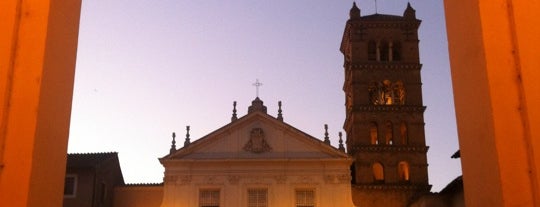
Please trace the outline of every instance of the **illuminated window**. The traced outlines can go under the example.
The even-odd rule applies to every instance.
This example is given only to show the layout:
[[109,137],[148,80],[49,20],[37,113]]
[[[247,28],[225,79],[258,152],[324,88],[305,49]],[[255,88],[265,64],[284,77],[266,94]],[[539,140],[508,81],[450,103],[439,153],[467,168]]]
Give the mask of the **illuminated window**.
[[77,185],[77,176],[75,175],[71,175],[67,174],[65,178],[64,189],[64,197],[67,198],[72,198],[76,197]]
[[371,122],[370,125],[370,129],[369,133],[370,133],[371,144],[375,145],[378,144],[378,128],[376,123],[375,122]]
[[400,132],[401,144],[405,145],[408,144],[408,130],[407,125],[405,121],[402,121],[400,125]]
[[384,182],[384,168],[382,164],[378,162],[377,162],[372,165],[373,170],[373,174],[374,180],[376,182]]
[[267,189],[249,189],[248,192],[248,207],[267,207],[268,205],[268,196]]
[[401,181],[409,181],[409,164],[407,162],[403,161],[400,161],[398,165],[398,174]]
[[393,136],[393,126],[391,122],[389,121],[388,120],[385,124],[385,144],[390,145],[392,144]]
[[371,82],[368,87],[369,101],[374,105],[404,105],[406,100],[406,91],[404,83],[400,80],[393,82],[389,80],[384,80],[380,82]]
[[220,191],[216,189],[206,189],[204,190],[200,190],[199,195],[199,206],[202,207],[219,207],[220,199]]
[[299,190],[296,190],[296,207],[315,207],[315,191],[311,189],[303,189]]

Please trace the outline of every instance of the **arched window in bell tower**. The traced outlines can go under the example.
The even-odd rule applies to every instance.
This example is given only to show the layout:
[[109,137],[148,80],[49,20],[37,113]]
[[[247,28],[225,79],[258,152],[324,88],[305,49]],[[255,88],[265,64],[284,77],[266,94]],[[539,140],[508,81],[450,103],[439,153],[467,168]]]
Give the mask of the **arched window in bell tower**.
[[405,121],[401,121],[400,126],[400,144],[404,145],[408,144],[408,129],[407,125]]
[[370,135],[371,144],[376,145],[378,144],[378,126],[375,122],[371,122],[369,127],[369,131]]
[[400,161],[398,165],[398,174],[400,181],[405,182],[409,181],[410,177],[409,164],[405,161]]
[[401,56],[402,50],[401,43],[397,41],[395,42],[393,42],[392,47],[392,61],[401,61]]
[[377,45],[375,41],[374,40],[370,40],[368,43],[368,60],[371,61],[376,61],[377,59]]
[[384,182],[385,178],[384,173],[384,168],[382,164],[378,162],[374,162],[372,166],[373,174],[374,181],[380,183],[380,182]]
[[405,104],[406,94],[405,88],[403,82],[399,80],[394,83],[392,87],[392,91],[393,103],[399,105],[403,105]]
[[391,145],[393,141],[393,126],[391,122],[390,121],[386,121],[385,126],[385,144],[387,145]]
[[380,57],[379,61],[384,62],[385,62],[389,61],[389,57],[390,49],[389,43],[385,40],[384,40],[380,42],[379,47],[379,53]]

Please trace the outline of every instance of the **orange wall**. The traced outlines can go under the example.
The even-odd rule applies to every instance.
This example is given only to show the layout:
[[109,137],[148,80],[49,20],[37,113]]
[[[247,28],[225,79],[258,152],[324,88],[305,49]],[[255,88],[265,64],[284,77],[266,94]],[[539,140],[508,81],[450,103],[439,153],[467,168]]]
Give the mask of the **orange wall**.
[[73,84],[81,0],[1,0],[0,5],[0,61],[0,107],[0,206],[62,206],[63,188]]
[[445,0],[445,5],[451,65],[464,183],[466,206],[540,206],[539,175],[537,168],[540,164],[540,85],[535,81],[540,80],[540,56],[538,52],[540,45],[540,21],[535,12],[540,10],[540,1],[486,0]]

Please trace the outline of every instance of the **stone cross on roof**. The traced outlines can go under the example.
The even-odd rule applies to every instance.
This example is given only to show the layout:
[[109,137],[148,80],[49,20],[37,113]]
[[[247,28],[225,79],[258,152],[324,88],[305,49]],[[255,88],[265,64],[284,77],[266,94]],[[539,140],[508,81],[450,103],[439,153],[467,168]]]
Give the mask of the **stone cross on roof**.
[[253,83],[253,86],[257,87],[256,88],[256,97],[259,97],[259,87],[263,85],[263,84],[258,81],[258,80],[257,78],[255,83]]

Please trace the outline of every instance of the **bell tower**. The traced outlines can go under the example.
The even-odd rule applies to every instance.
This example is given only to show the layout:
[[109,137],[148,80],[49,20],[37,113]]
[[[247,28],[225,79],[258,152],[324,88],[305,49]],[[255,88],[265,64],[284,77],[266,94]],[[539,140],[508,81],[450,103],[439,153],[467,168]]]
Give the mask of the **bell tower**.
[[415,11],[409,3],[402,16],[378,14],[363,16],[354,2],[345,29],[340,49],[344,56],[344,66],[345,80],[343,88],[346,100],[346,117],[343,129],[347,132],[347,151],[355,160],[351,167],[353,200],[357,206],[404,206],[417,196],[430,191],[431,187],[428,182],[428,167],[426,155],[428,148],[425,142],[423,114],[426,108],[422,101],[421,65],[419,59],[418,36],[417,32],[421,22],[416,18]]

